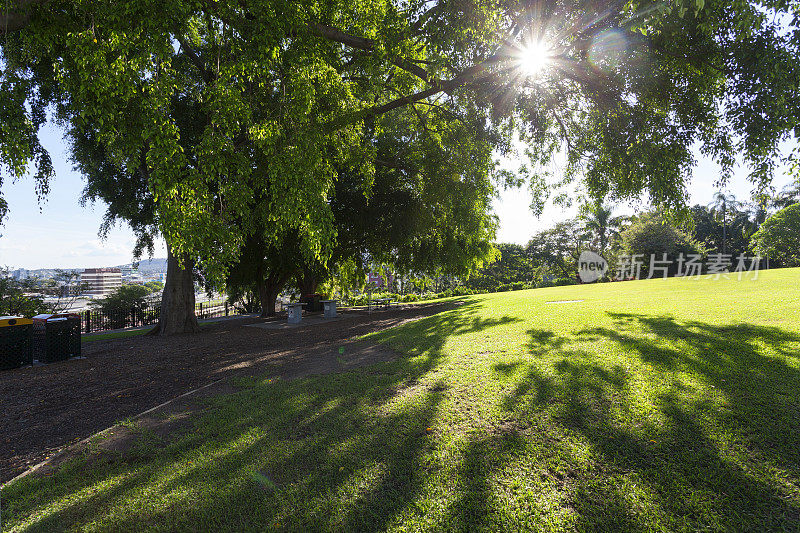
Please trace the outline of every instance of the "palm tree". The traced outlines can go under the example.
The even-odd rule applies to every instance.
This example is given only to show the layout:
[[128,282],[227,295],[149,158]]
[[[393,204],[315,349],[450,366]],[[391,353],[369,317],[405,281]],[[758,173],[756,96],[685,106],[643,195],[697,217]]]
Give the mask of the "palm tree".
[[580,217],[584,222],[584,228],[595,235],[601,252],[605,251],[611,238],[619,234],[622,224],[629,218],[624,216],[619,216],[613,217],[613,206],[609,206],[603,205],[602,200],[595,200],[594,202],[585,204],[581,207]]
[[722,245],[722,254],[726,254],[727,230],[727,214],[728,210],[735,210],[742,206],[741,202],[737,201],[734,195],[719,191],[714,194],[712,202],[708,206],[715,214],[718,210],[721,214],[723,228]]

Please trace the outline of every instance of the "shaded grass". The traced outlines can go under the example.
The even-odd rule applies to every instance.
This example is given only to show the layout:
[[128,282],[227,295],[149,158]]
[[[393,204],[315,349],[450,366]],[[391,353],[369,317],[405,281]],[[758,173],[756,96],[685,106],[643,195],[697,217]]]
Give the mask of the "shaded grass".
[[[82,334],[81,339],[83,343],[103,340],[109,340],[133,337],[146,335],[155,328],[155,324],[142,328],[125,330],[108,333],[98,333]],[[206,319],[205,321],[201,320],[199,326],[201,330],[206,329],[220,322],[219,320],[211,319]]]
[[[25,531],[92,530],[436,530],[592,530],[800,530],[800,294],[798,269],[761,273],[759,281],[663,280],[546,289],[470,297],[458,308],[372,336],[404,353],[400,360],[344,374],[291,381],[262,378],[240,381],[241,392],[212,399],[190,433],[166,441],[151,435],[125,454],[95,453],[65,466],[49,478],[23,480],[3,489],[4,527]],[[547,301],[578,299],[585,302],[553,305]]]

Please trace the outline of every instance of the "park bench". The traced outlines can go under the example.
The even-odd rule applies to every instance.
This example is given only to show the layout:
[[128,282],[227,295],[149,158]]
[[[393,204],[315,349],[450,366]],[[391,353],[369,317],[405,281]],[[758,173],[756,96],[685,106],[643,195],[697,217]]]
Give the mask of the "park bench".
[[324,318],[333,318],[337,317],[337,308],[338,300],[320,300],[323,305]]
[[287,303],[288,315],[288,324],[300,324],[302,317],[302,307],[308,305],[305,303]]

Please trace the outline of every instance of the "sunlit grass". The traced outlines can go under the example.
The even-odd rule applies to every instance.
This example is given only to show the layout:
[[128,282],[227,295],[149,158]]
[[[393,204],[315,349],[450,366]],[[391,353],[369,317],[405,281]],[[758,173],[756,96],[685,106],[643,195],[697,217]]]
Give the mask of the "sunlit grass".
[[372,336],[406,354],[400,360],[350,373],[292,381],[264,378],[241,381],[241,392],[213,399],[193,426],[166,440],[143,433],[140,445],[123,454],[93,453],[46,478],[23,480],[3,489],[3,527],[16,531],[263,530],[512,530],[800,530],[800,269],[762,272],[757,280],[660,280],[544,289],[470,297],[459,308]]

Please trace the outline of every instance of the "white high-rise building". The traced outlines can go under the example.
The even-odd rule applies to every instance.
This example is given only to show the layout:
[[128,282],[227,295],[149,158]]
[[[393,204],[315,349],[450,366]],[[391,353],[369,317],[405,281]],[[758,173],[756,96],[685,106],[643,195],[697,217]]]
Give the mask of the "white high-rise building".
[[122,285],[122,280],[120,268],[93,268],[91,269],[85,269],[81,276],[81,283],[89,286],[85,293],[93,297],[103,297],[109,294]]

